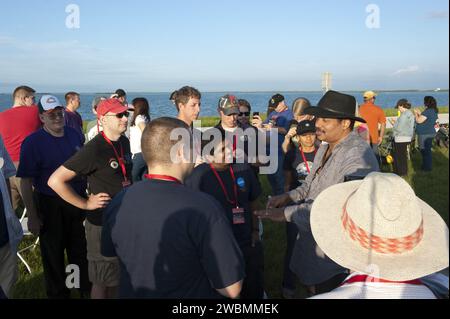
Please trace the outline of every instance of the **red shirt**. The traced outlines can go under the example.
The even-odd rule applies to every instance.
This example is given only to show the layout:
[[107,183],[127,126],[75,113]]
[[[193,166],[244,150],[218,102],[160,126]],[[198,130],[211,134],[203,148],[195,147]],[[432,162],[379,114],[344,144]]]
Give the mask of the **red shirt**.
[[14,107],[0,113],[0,134],[3,138],[5,146],[13,162],[18,162],[20,158],[20,150],[22,143],[27,136],[36,131],[41,127],[41,122],[38,115],[39,114],[37,106],[17,106],[19,107]]

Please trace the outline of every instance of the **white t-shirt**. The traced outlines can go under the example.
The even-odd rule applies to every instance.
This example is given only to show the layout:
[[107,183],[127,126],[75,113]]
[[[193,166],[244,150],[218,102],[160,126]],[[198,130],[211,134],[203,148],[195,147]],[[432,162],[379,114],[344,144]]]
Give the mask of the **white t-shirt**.
[[146,124],[148,123],[148,119],[143,115],[138,115],[135,120],[135,125],[130,127],[130,143],[131,151],[133,155],[142,152],[141,147],[141,142],[142,132],[138,125],[142,123]]
[[328,293],[317,295],[309,299],[436,299],[436,298],[432,291],[424,285],[392,282],[374,282],[372,281],[345,283],[353,277],[360,275],[360,273],[353,273],[347,277],[344,284]]

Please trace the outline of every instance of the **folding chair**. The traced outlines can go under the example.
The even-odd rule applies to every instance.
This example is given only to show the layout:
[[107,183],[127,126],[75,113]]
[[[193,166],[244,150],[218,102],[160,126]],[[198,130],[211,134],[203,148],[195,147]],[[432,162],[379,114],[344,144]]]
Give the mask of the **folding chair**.
[[[39,237],[37,237],[35,241],[30,245],[23,248],[18,251],[17,254],[18,258],[22,261],[25,266],[30,274],[32,273],[31,267],[30,266],[22,255],[25,251],[32,250],[33,252],[39,242]],[[26,217],[26,208],[24,208],[22,215],[20,218],[20,222],[23,230],[24,236],[34,236],[29,230],[27,225],[28,221],[28,217]]]

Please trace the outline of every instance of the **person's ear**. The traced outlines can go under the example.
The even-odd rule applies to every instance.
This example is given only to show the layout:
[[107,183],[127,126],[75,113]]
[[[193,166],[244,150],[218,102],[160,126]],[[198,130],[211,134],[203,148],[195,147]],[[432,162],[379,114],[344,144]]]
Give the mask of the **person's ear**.
[[345,130],[349,128],[351,123],[351,120],[345,119],[344,119],[342,123],[343,129]]
[[42,123],[44,123],[44,115],[43,114],[39,114],[39,118]]

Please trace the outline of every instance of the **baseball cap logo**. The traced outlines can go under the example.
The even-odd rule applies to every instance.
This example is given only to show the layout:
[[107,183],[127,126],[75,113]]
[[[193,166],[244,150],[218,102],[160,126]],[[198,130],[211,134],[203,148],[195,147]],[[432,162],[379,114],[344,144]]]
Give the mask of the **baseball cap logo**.
[[47,98],[46,102],[49,103],[55,103],[56,101],[57,100],[53,97],[48,97],[50,98]]

